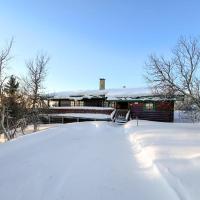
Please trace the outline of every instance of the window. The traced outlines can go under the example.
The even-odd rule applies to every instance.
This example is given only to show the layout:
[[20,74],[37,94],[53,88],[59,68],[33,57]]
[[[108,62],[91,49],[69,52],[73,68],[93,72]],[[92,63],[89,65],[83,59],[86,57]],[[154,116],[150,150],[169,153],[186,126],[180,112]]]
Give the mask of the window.
[[74,105],[74,101],[71,101],[71,107],[72,107],[76,106]]
[[109,102],[109,107],[115,108],[115,102]]
[[70,106],[70,101],[68,100],[61,100],[60,103],[61,108],[63,106]]
[[49,106],[52,107],[58,107],[59,106],[59,102],[57,101],[51,101],[50,99],[49,104]]
[[109,107],[109,104],[106,100],[104,103],[104,107]]
[[80,101],[80,106],[84,106],[84,101]]
[[80,106],[79,101],[75,100],[75,106],[79,106],[79,104]]
[[144,110],[148,111],[152,111],[155,110],[155,107],[153,103],[145,103]]

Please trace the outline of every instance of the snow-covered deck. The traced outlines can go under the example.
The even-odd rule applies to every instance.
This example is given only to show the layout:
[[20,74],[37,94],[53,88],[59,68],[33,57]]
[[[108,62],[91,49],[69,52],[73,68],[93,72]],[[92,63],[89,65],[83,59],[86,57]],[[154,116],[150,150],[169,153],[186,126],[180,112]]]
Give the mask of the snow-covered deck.
[[64,113],[60,114],[48,114],[48,116],[53,117],[68,118],[73,119],[71,118],[80,119],[85,119],[100,120],[110,120],[111,118],[111,116],[109,115],[104,114],[88,113]]
[[36,133],[21,137],[13,141],[0,145],[0,164],[1,168],[0,179],[0,189],[1,199],[6,200],[14,200],[12,199],[25,200],[45,199],[52,200],[59,199],[82,200],[131,200],[135,199],[140,200],[199,200],[200,192],[199,188],[200,182],[200,139],[199,124],[179,124],[139,121],[138,128],[135,121],[131,121],[124,126],[118,126],[112,123],[106,122],[94,122],[76,123],[63,125]]
[[80,110],[95,110],[99,111],[108,110],[114,110],[114,108],[108,107],[99,107],[85,106],[73,106],[71,107],[67,106],[64,106],[60,107],[50,107],[50,109],[57,110],[57,109],[60,110],[75,110],[73,109]]

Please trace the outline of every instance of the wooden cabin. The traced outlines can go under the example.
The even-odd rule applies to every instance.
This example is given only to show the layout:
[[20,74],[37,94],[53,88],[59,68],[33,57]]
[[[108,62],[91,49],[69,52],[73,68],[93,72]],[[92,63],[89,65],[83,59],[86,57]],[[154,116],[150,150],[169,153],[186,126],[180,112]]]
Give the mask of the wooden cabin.
[[82,91],[61,93],[56,93],[48,99],[48,104],[52,113],[87,113],[106,114],[108,115],[112,113],[114,109],[121,110],[130,110],[130,119],[135,119],[136,118],[146,120],[166,122],[173,122],[174,118],[174,102],[177,100],[174,98],[167,98],[159,96],[152,94],[151,90],[147,88],[125,88],[121,89],[107,89]]

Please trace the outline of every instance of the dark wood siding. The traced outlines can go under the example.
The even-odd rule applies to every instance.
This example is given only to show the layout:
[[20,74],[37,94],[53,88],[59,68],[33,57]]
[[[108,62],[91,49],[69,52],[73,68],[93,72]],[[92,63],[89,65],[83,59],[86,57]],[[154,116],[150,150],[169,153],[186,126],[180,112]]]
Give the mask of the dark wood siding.
[[152,110],[146,110],[145,107],[145,103],[150,103],[148,102],[144,102],[130,103],[131,113],[132,118],[136,118],[137,117],[140,119],[155,121],[168,122],[173,122],[174,118],[174,102],[172,101],[165,101],[161,102],[151,102],[154,103],[154,109]]
[[100,99],[85,99],[83,100],[84,102],[84,106],[101,107],[103,107],[104,103],[104,100]]

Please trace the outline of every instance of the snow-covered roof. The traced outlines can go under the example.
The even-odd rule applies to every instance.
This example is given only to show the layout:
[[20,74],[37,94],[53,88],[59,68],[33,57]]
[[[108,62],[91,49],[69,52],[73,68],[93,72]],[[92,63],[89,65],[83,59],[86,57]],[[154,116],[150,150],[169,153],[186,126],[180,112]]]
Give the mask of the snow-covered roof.
[[141,88],[127,88],[115,89],[97,90],[86,90],[72,91],[58,92],[48,95],[51,96],[50,99],[69,99],[80,100],[85,98],[89,99],[94,98],[101,98],[105,97],[109,100],[115,100],[121,98],[133,98],[149,96],[154,96],[150,88],[145,87]]
[[149,88],[124,88],[122,89],[113,89],[109,90],[109,91],[106,95],[107,99],[110,100],[114,100],[121,99],[128,100],[133,98],[149,96],[153,96],[152,90]]

